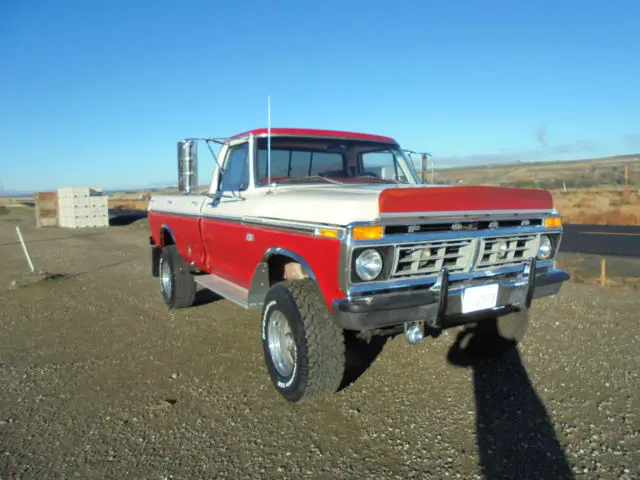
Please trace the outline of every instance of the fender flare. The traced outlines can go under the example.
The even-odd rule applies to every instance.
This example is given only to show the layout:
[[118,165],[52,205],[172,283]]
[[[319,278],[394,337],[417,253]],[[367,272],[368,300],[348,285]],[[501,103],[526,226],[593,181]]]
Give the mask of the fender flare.
[[162,239],[164,235],[164,233],[167,233],[171,238],[173,242],[173,244],[177,245],[176,238],[174,233],[169,225],[163,224],[160,228],[159,233],[160,231],[159,242],[159,247],[164,247],[165,245],[162,241]]
[[317,285],[317,277],[306,260],[298,254],[290,250],[279,247],[271,247],[263,255],[261,262],[256,266],[249,289],[248,298],[249,308],[258,308],[262,307],[265,296],[270,287],[269,282],[269,273],[268,260],[275,255],[280,255],[288,258],[300,264],[303,269],[310,279]]

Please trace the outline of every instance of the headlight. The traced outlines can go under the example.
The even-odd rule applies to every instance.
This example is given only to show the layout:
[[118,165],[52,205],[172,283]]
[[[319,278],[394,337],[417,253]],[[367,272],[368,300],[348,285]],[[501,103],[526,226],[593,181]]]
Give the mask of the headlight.
[[540,239],[540,244],[537,253],[537,258],[541,260],[547,260],[552,256],[553,252],[553,245],[549,237],[543,234]]
[[378,277],[382,271],[383,267],[383,260],[381,255],[376,249],[366,249],[357,256],[355,263],[355,272],[360,279],[366,281],[371,281]]

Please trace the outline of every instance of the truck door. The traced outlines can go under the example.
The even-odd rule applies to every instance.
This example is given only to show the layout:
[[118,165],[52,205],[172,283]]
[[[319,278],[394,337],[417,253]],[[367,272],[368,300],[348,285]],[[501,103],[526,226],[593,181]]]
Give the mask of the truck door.
[[245,243],[246,229],[241,222],[244,214],[244,204],[243,193],[249,185],[249,143],[246,141],[229,147],[222,162],[223,171],[222,176],[219,180],[218,198],[208,200],[202,208],[202,236],[206,253],[206,263],[208,271],[234,283],[247,287],[245,276],[238,269],[239,259],[242,254],[241,248]]

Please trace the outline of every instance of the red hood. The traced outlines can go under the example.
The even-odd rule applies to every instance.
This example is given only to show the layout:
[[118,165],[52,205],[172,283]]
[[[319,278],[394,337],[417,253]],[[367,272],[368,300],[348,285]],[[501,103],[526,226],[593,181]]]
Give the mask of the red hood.
[[545,190],[502,187],[480,186],[443,186],[441,187],[407,188],[393,188],[383,190],[379,197],[379,210],[381,214],[398,213],[429,212],[448,212],[519,210],[550,210],[554,207],[551,193]]

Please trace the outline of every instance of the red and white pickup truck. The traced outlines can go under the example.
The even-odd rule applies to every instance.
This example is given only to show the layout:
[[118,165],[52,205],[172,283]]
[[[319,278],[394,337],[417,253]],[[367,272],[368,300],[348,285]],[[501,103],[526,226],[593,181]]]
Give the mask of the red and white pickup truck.
[[204,195],[154,195],[148,206],[153,275],[159,277],[163,299],[171,309],[192,306],[198,284],[246,308],[261,309],[262,340],[266,365],[274,386],[289,402],[337,391],[345,373],[345,330],[357,331],[363,337],[404,332],[411,344],[455,326],[482,328],[513,346],[522,339],[528,322],[528,311],[534,299],[556,294],[569,274],[553,267],[562,236],[562,222],[548,191],[484,186],[441,186],[421,184],[411,162],[394,139],[377,135],[321,130],[272,128],[249,131],[223,140],[209,192]]

